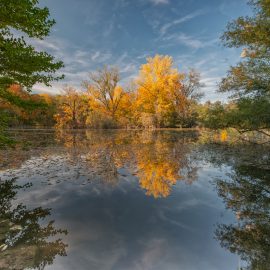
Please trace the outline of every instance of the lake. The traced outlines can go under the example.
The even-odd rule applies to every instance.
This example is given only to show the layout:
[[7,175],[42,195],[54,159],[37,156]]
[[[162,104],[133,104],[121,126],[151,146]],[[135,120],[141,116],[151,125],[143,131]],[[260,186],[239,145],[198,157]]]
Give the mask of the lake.
[[12,149],[0,150],[0,242],[0,269],[58,269],[139,270],[147,269],[164,270],[221,270],[236,269],[250,265],[256,268],[262,261],[266,268],[259,269],[270,269],[270,227],[269,216],[270,190],[269,149],[265,146],[233,145],[220,145],[203,141],[197,131],[175,131],[171,130],[151,131],[90,131],[21,130],[12,132],[13,137],[26,143],[22,149]]

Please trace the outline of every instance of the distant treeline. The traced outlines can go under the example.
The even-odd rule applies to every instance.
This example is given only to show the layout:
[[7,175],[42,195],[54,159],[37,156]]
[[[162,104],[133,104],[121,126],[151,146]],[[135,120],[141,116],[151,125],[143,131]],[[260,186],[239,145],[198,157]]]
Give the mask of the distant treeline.
[[0,108],[9,119],[9,127],[26,126],[41,126],[73,129],[84,128],[155,128],[178,127],[190,128],[200,126],[209,126],[215,128],[216,123],[216,112],[223,110],[226,106],[219,102],[215,103],[208,102],[204,104],[198,103],[202,95],[199,74],[193,70],[186,74],[180,72],[173,67],[173,61],[171,57],[158,55],[153,58],[148,58],[146,64],[142,65],[137,78],[125,89],[119,85],[120,78],[118,69],[114,67],[107,67],[94,73],[90,74],[90,81],[83,81],[84,91],[80,91],[68,86],[64,89],[62,94],[55,95],[43,94],[31,94],[15,83],[8,88],[11,96],[20,100],[20,106],[8,101],[1,103]]

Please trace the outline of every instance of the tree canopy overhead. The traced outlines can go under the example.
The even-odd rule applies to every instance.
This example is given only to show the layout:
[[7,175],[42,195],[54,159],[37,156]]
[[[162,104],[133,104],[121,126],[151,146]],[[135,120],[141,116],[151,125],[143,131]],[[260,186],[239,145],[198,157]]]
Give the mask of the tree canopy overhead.
[[29,39],[33,38],[42,39],[49,35],[51,27],[55,24],[54,20],[50,19],[50,14],[48,8],[42,8],[38,6],[39,2],[38,0],[22,0],[18,1],[14,0],[0,0],[0,77],[1,97],[5,98],[3,93],[10,84],[18,84],[30,90],[33,85],[37,83],[43,83],[49,87],[51,81],[61,79],[63,75],[55,75],[55,72],[63,66],[63,62],[59,61],[55,61],[54,57],[47,53],[38,51],[31,45],[26,43],[26,38]]
[[[33,86],[37,83],[42,83],[49,86],[52,81],[62,79],[63,75],[55,74],[63,65],[63,61],[56,61],[55,58],[46,52],[37,51],[35,47],[27,42],[37,38],[41,40],[49,35],[51,27],[55,24],[54,20],[50,18],[50,14],[47,7],[41,8],[38,0],[0,0],[0,103],[3,104],[7,102],[13,105],[27,108],[30,102],[25,102],[9,91],[10,85],[18,85],[30,91]],[[2,110],[0,113],[1,118],[0,125],[0,141],[5,143],[11,141],[2,133],[8,121],[6,116],[6,112]]]

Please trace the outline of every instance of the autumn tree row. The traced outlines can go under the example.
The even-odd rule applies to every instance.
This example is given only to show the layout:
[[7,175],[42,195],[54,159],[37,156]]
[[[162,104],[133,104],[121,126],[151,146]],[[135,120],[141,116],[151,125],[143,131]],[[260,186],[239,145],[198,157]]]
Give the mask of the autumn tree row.
[[118,69],[114,67],[107,67],[94,73],[90,74],[90,80],[83,82],[84,91],[79,91],[70,87],[65,88],[64,93],[61,97],[55,118],[57,127],[62,128],[84,128],[88,127],[99,128],[132,127],[145,127],[149,128],[162,127],[191,126],[189,122],[192,114],[192,106],[199,100],[202,95],[200,91],[200,78],[198,73],[192,70],[187,74],[179,72],[174,66],[173,59],[168,56],[155,55],[157,56],[147,59],[147,63],[142,65],[136,79],[135,79],[126,90],[119,84],[121,78]]
[[[54,57],[45,52],[40,52],[25,41],[33,38],[42,39],[48,36],[55,21],[50,19],[50,14],[48,8],[40,8],[37,1],[24,0],[19,2],[5,0],[0,2],[0,129],[0,144],[8,144],[10,140],[6,133],[7,127],[17,125],[38,125],[51,126],[55,124],[60,128],[117,127],[173,127],[178,126],[189,127],[200,124],[213,128],[235,128],[242,134],[252,131],[260,133],[270,138],[270,81],[270,56],[269,49],[270,5],[269,0],[260,0],[248,1],[253,10],[253,14],[245,17],[240,17],[228,24],[227,29],[221,38],[224,45],[228,47],[243,47],[242,60],[237,65],[231,68],[221,82],[219,88],[219,92],[231,93],[231,101],[229,105],[215,104],[207,104],[201,109],[197,102],[200,97],[200,87],[199,76],[194,70],[186,74],[180,72],[174,67],[172,58],[158,55],[153,58],[147,59],[147,63],[141,66],[137,79],[126,89],[120,86],[120,79],[119,72],[114,68],[106,68],[91,75],[90,80],[83,83],[84,87],[83,93],[71,88],[66,89],[63,95],[52,96],[33,95],[29,93],[36,83],[42,83],[50,87],[50,82],[64,78],[56,73],[64,64],[60,61],[56,61]],[[19,37],[13,34],[18,30],[23,35]],[[10,14],[15,14],[11,19]]]

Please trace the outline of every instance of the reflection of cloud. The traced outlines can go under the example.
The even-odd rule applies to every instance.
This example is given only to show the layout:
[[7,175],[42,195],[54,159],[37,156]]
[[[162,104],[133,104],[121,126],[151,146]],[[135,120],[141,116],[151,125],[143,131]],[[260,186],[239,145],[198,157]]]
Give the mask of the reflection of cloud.
[[[127,252],[125,244],[121,236],[116,233],[107,226],[103,224],[99,223],[92,222],[83,225],[81,222],[72,222],[72,227],[74,228],[72,238],[72,243],[70,251],[73,255],[73,259],[67,263],[68,265],[66,269],[70,269],[70,265],[73,266],[71,269],[79,269],[78,263],[80,261],[79,265],[84,267],[80,269],[88,269],[109,270],[113,269],[119,260],[125,256]],[[105,248],[104,243],[107,243]]]
[[166,255],[166,251],[168,250],[168,243],[166,239],[160,238],[153,238],[155,239],[150,239],[145,245],[145,249],[143,253],[141,258],[136,263],[136,269],[140,269],[144,270],[149,269],[155,269],[156,265],[158,265],[160,261],[165,259]]
[[[171,224],[179,227],[185,230],[190,231],[194,231],[189,226],[182,222],[176,220],[172,218],[167,217],[164,210],[160,209],[158,209],[157,212],[159,216],[160,219]],[[181,202],[181,204],[184,203],[185,205],[185,201],[183,202]],[[185,207],[184,205],[183,207]]]

